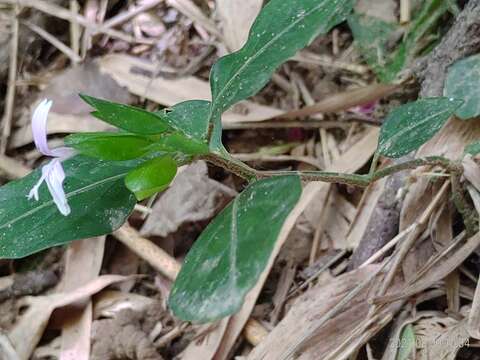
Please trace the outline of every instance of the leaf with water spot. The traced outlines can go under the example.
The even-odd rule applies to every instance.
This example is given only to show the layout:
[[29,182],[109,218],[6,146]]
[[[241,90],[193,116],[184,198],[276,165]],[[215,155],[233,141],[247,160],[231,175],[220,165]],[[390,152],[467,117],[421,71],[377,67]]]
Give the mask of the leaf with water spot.
[[203,100],[189,100],[177,104],[171,107],[160,110],[155,113],[167,122],[170,126],[191,139],[194,139],[202,142],[207,140],[208,130],[209,129],[208,116],[210,108],[210,102]]
[[454,112],[458,108],[462,105],[463,101],[449,98],[440,97],[438,98],[426,98],[400,106],[391,111],[385,120],[380,132],[379,139],[378,152],[382,155],[392,158],[397,158],[407,154],[417,149],[423,144],[434,136],[440,129]]
[[444,95],[450,97],[464,100],[464,104],[456,110],[455,114],[460,118],[465,120],[480,116],[480,54],[478,54],[458,61],[449,68],[444,89]]
[[255,94],[266,85],[276,68],[291,57],[299,50],[305,47],[318,35],[327,33],[334,26],[344,20],[353,7],[353,0],[271,0],[263,8],[251,28],[247,42],[240,50],[219,59],[212,68],[210,76],[210,82],[212,93],[212,104],[210,120],[214,122],[214,143],[219,147],[221,131],[220,114],[234,104]]
[[125,187],[124,178],[127,173],[139,163],[133,162],[124,162],[120,163],[104,162],[82,156],[77,156],[63,162],[66,176],[64,189],[71,209],[70,215],[64,216],[60,213],[54,203],[45,183],[41,185],[39,193],[39,201],[28,200],[27,196],[30,190],[40,177],[40,168],[34,171],[25,177],[0,187],[0,258],[20,258],[50,247],[66,243],[73,240],[96,236],[110,233],[122,225],[132,210],[136,201],[134,195]]
[[80,97],[96,110],[92,114],[92,115],[116,127],[136,134],[149,135],[162,133],[171,130],[171,128],[168,123],[157,114],[149,112],[140,108],[112,102],[106,100],[93,97],[81,93]]
[[187,256],[173,287],[168,303],[175,315],[184,320],[199,323],[214,321],[235,312],[240,308],[247,293],[256,283],[266,264],[285,220],[299,199],[301,192],[301,185],[298,176],[285,176],[271,178],[254,182],[226,207],[207,227],[197,240]]

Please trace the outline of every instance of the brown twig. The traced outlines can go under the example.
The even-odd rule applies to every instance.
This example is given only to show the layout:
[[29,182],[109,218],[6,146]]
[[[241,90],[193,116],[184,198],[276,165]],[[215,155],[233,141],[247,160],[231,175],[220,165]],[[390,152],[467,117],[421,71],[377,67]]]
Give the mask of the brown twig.
[[72,51],[75,55],[79,57],[80,51],[80,30],[78,22],[77,22],[75,17],[78,13],[79,12],[79,8],[77,0],[70,0],[69,5],[70,3],[70,10],[72,13],[72,20],[70,23],[70,43],[72,50]]
[[81,61],[81,59],[77,52],[76,52],[66,45],[57,39],[57,38],[40,27],[34,24],[27,21],[21,21],[24,25],[47,41],[52,45],[59,50],[69,58],[73,63],[77,63]]
[[127,223],[113,233],[115,237],[132,251],[147,262],[154,268],[169,279],[174,280],[179,272],[181,267],[180,263],[162,249],[154,244],[149,240],[143,237],[133,228]]
[[368,86],[336,94],[328,98],[310,106],[306,106],[298,110],[289,111],[285,113],[274,118],[291,119],[301,118],[318,113],[324,113],[335,112],[349,109],[355,106],[362,105],[375,101],[392,93],[401,88],[402,84],[374,84]]
[[81,25],[93,32],[99,33],[103,33],[114,38],[117,38],[130,43],[145,43],[150,44],[149,41],[135,39],[134,37],[117,30],[106,28],[102,25],[93,23],[80,14],[73,14],[70,10],[46,1],[44,0],[0,0],[1,3],[12,5],[19,5],[19,6],[32,8],[58,18],[69,21],[76,21]]

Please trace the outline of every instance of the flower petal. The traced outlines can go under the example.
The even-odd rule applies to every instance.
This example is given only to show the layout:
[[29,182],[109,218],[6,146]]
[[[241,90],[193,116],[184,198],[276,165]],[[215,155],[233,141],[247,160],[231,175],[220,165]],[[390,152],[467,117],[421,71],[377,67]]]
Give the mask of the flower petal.
[[27,198],[30,199],[34,198],[37,202],[39,200],[39,196],[38,192],[39,188],[45,179],[46,178],[46,174],[43,170],[40,178],[34,186],[33,186],[28,195]]
[[52,152],[49,148],[47,142],[47,122],[48,114],[52,105],[52,101],[45,99],[36,107],[32,116],[32,131],[35,144],[38,150],[43,154],[49,156],[54,156]]
[[59,147],[57,148],[51,149],[50,151],[52,154],[52,156],[57,157],[61,160],[65,160],[69,158],[75,154],[75,150],[73,148],[65,147]]
[[60,159],[53,159],[50,163],[46,165],[42,168],[42,173],[45,168],[46,178],[46,182],[51,195],[59,211],[65,216],[69,215],[71,211],[70,207],[67,201],[66,195],[63,188],[63,182],[65,178],[65,174]]

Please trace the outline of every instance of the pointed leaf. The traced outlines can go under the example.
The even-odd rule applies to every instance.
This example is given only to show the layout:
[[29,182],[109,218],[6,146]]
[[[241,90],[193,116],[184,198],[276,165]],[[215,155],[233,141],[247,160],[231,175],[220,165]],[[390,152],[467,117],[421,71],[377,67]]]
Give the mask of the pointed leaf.
[[212,107],[209,119],[214,121],[216,142],[219,142],[220,114],[237,102],[245,99],[257,93],[269,80],[276,68],[291,57],[299,50],[305,47],[319,34],[325,34],[335,25],[343,21],[352,8],[353,4],[352,0],[270,0],[263,8],[253,24],[247,41],[243,48],[236,52],[221,58],[212,68],[210,76],[210,82],[212,93]]
[[468,119],[480,116],[480,54],[478,54],[458,61],[449,68],[444,90],[445,96],[451,97],[464,100],[464,104],[456,110],[455,114],[462,119]]
[[66,175],[65,184],[65,191],[71,210],[70,215],[66,216],[61,215],[48,192],[46,184],[41,185],[39,195],[39,201],[28,200],[26,196],[40,176],[40,168],[25,177],[0,187],[0,258],[20,258],[50,247],[66,243],[73,240],[107,234],[115,230],[123,224],[135,205],[135,196],[124,186],[124,176],[137,164],[104,162],[81,156],[77,156],[63,163]]
[[438,97],[440,98],[427,98],[403,105],[393,110],[387,117],[380,131],[379,139],[378,152],[382,155],[393,158],[397,158],[407,154],[417,149],[423,144],[435,135],[459,106],[464,102],[460,100]]
[[177,164],[171,157],[166,156],[147,161],[128,173],[125,179],[125,183],[128,189],[133,192],[139,201],[149,197],[167,188],[175,176],[177,169]]
[[299,178],[295,176],[271,177],[253,183],[226,207],[207,227],[197,240],[187,256],[172,290],[169,300],[169,304],[175,315],[184,320],[201,323],[216,320],[235,312],[240,308],[247,293],[255,284],[267,263],[275,242],[285,220],[299,199],[301,192],[301,186]]
[[77,150],[82,154],[104,160],[129,160],[141,157],[146,154],[153,143],[154,142],[144,137],[131,134],[119,133],[97,132],[93,133],[78,133],[67,136],[64,140],[64,144]]
[[118,128],[134,133],[145,135],[158,134],[167,131],[172,130],[166,121],[159,115],[139,108],[92,97],[87,95],[81,94],[80,97],[97,111],[91,113],[96,117]]

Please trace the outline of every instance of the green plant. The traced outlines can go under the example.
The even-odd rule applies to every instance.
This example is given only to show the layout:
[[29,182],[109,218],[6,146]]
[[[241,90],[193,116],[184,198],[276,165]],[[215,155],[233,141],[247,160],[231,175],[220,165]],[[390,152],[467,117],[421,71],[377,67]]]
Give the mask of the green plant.
[[[43,154],[54,157],[53,161],[19,180],[11,182],[0,188],[0,258],[17,258],[77,239],[110,233],[125,222],[136,202],[165,189],[175,176],[177,166],[203,159],[226,169],[248,181],[248,186],[208,225],[189,253],[171,292],[169,304],[176,315],[185,320],[200,322],[212,321],[233,313],[240,307],[246,294],[254,285],[265,266],[285,220],[301,196],[301,180],[340,183],[363,187],[381,178],[403,170],[425,165],[440,166],[451,175],[455,203],[464,217],[467,228],[472,229],[477,225],[469,215],[460,180],[462,169],[460,163],[438,156],[415,159],[377,170],[375,166],[379,156],[397,158],[415,150],[433,136],[464,103],[462,96],[422,99],[399,107],[390,113],[381,129],[378,148],[370,174],[363,175],[320,172],[268,172],[256,170],[233,158],[222,145],[221,114],[236,103],[257,93],[269,80],[275,69],[320,34],[325,34],[335,25],[345,20],[352,10],[352,1],[336,0],[270,0],[253,24],[247,43],[241,50],[220,59],[212,68],[210,78],[212,101],[189,100],[160,111],[152,112],[83,95],[83,99],[95,109],[92,115],[118,128],[118,132],[72,134],[65,138],[65,148],[48,149],[45,131],[49,102],[42,103],[32,120],[36,145]],[[459,95],[455,89],[449,95]]]

